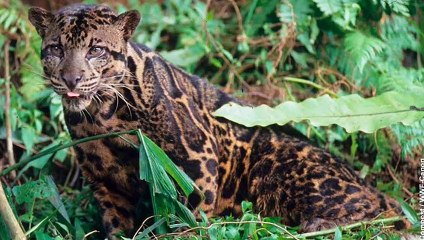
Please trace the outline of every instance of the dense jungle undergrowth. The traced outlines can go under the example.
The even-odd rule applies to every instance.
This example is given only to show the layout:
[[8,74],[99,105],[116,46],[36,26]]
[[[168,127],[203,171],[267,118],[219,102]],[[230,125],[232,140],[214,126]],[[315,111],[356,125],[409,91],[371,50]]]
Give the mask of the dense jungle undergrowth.
[[[407,125],[400,123],[403,119],[386,122],[384,128],[374,126],[375,118],[358,120],[360,127],[354,128],[356,120],[351,118],[338,125],[323,126],[304,116],[308,121],[288,122],[313,142],[346,161],[364,178],[381,191],[401,201],[405,215],[415,227],[408,232],[417,234],[419,229],[419,217],[418,213],[420,161],[423,157],[424,135],[423,95],[424,83],[424,3],[420,0],[216,0],[209,1],[191,0],[147,1],[126,0],[107,3],[119,12],[134,8],[141,12],[142,21],[132,39],[161,53],[169,61],[192,73],[206,78],[223,89],[255,105],[264,104],[274,106],[287,101],[298,102],[327,95],[333,99],[343,99],[353,93],[365,98],[379,97],[378,107],[389,103],[388,93],[395,93],[396,99],[409,99],[406,103],[415,114]],[[39,59],[41,40],[27,19],[27,7],[35,4],[54,11],[65,4],[52,1],[6,1],[0,3],[0,179],[5,193],[0,192],[0,209],[7,205],[1,196],[5,195],[16,218],[15,228],[30,239],[98,239],[102,230],[100,215],[89,187],[82,177],[71,147],[72,143],[64,123],[60,97],[45,86]],[[296,227],[287,227],[281,224],[281,218],[269,218],[253,211],[252,203],[243,203],[243,216],[240,220],[229,217],[208,219],[204,217],[196,224],[188,212],[174,200],[173,191],[159,196],[168,210],[155,217],[154,225],[141,225],[137,235],[125,237],[138,239],[157,238],[200,239],[307,239],[400,239],[400,233],[393,230],[394,219],[377,219],[319,232],[299,234]],[[159,159],[152,158],[152,168],[162,169],[160,175],[147,181],[163,181],[175,190],[174,184],[165,172],[172,175],[178,172],[156,146],[139,132],[133,131],[140,139],[146,157],[163,156]],[[0,239],[11,239],[14,233],[8,222],[12,216],[0,216]],[[182,175],[174,180],[185,193],[194,189],[189,179]],[[252,120],[264,121],[254,114],[235,121],[246,122]],[[357,108],[356,101],[346,100],[342,108]],[[97,0],[87,0],[86,3],[97,3]],[[392,109],[394,118],[399,115]]]

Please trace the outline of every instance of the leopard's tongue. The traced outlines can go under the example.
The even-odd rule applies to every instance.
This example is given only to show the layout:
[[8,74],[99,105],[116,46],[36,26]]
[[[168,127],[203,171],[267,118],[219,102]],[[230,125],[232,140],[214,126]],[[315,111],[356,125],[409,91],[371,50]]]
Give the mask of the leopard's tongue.
[[74,98],[76,98],[80,96],[80,94],[73,92],[67,92],[67,97]]

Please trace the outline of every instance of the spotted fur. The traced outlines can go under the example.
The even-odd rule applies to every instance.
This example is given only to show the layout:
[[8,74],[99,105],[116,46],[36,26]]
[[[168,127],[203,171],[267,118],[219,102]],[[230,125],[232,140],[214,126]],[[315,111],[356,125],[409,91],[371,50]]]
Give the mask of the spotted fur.
[[[241,102],[198,77],[185,72],[169,63],[156,53],[146,47],[129,41],[140,19],[138,12],[132,11],[117,15],[108,7],[100,5],[72,5],[52,14],[40,8],[31,8],[29,18],[43,39],[41,56],[46,77],[56,92],[63,97],[66,123],[73,139],[78,139],[99,134],[135,129],[140,129],[160,146],[195,182],[204,193],[205,199],[199,206],[209,216],[233,214],[238,217],[241,213],[241,202],[245,200],[253,202],[256,210],[265,216],[282,216],[288,225],[301,225],[304,232],[376,217],[381,214],[388,216],[399,214],[399,206],[395,201],[383,195],[367,184],[345,163],[319,148],[285,134],[280,127],[258,128],[248,128],[214,116],[210,113],[228,102]],[[146,183],[139,180],[138,151],[121,138],[110,138],[80,144],[74,148],[84,176],[91,183],[96,197],[103,212],[103,222],[109,237],[122,230],[130,232],[135,228],[137,203],[147,190]],[[194,194],[188,201],[195,207],[201,198]],[[130,140],[136,142],[133,136],[124,136]]]

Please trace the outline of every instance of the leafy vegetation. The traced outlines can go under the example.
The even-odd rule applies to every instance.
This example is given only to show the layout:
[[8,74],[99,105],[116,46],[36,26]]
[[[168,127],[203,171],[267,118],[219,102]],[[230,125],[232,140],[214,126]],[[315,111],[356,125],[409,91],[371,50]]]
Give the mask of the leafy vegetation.
[[[424,54],[424,4],[418,0],[268,0],[231,1],[170,0],[162,3],[148,2],[141,5],[138,1],[131,0],[112,4],[120,12],[134,8],[141,12],[142,21],[133,39],[158,51],[168,60],[190,72],[206,78],[223,89],[255,105],[264,103],[272,106],[289,101],[299,102],[311,98],[321,98],[325,94],[340,100],[355,94],[365,98],[371,97],[380,98],[382,106],[386,103],[385,94],[398,93],[391,100],[404,100],[418,109],[423,107],[420,92],[410,90],[424,88],[424,69],[422,65]],[[72,144],[64,123],[60,98],[44,84],[42,69],[39,60],[41,40],[27,20],[26,14],[27,6],[20,1],[0,2],[0,105],[5,107],[0,108],[0,176],[9,203],[28,237],[32,239],[97,239],[102,228],[97,206],[87,185],[82,178],[72,150],[64,147]],[[292,123],[295,127],[312,141],[347,161],[368,181],[384,192],[397,198],[406,200],[413,208],[404,207],[404,211],[413,224],[418,225],[415,208],[418,200],[418,160],[423,157],[424,134],[424,119],[416,117],[411,125],[396,123],[379,130],[373,128],[374,133],[347,132],[339,126],[319,127],[306,122]],[[181,192],[187,194],[191,191],[189,182],[171,166],[162,152],[141,135],[145,145],[138,146],[146,161],[139,164],[149,164],[150,171],[142,172],[140,176],[150,182],[150,186],[161,187],[166,196],[160,196],[155,209],[162,210],[167,207],[165,218],[156,217],[156,224],[140,226],[138,240],[154,236],[152,230],[161,229],[162,237],[228,239],[258,239],[303,238],[309,235],[299,235],[294,228],[283,226],[279,218],[270,218],[253,213],[251,203],[243,203],[244,216],[239,220],[231,217],[208,219],[204,217],[197,228],[181,229],[193,224],[190,215],[176,200],[171,178],[180,184]],[[396,239],[397,234],[388,228],[394,219],[379,219],[371,224],[359,224],[349,227],[338,228],[325,232],[313,233],[308,237],[346,239],[373,238]],[[11,233],[0,215],[0,239],[10,239]],[[12,143],[15,161],[6,154],[8,141]],[[358,107],[347,101],[346,107]],[[166,220],[170,228],[162,229]],[[155,186],[157,180],[166,186]],[[168,230],[180,230],[172,234]],[[293,117],[296,112],[287,112]],[[170,199],[172,204],[165,203]]]

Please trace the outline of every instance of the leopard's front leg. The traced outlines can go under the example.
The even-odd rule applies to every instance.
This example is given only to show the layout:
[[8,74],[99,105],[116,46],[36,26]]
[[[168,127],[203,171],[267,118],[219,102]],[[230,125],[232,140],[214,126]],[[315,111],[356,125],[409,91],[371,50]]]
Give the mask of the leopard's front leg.
[[130,236],[127,234],[132,234],[133,228],[134,230],[135,208],[136,204],[135,199],[131,199],[131,197],[125,195],[114,190],[102,183],[92,185],[95,190],[94,195],[98,202],[103,212],[102,217],[102,222],[109,239],[116,239],[115,235],[120,233],[126,236]]
[[[183,162],[182,166],[184,170],[187,174],[195,183],[198,187],[201,193],[200,193],[195,191],[190,195],[188,200],[188,204],[191,209],[195,208],[194,213],[196,217],[200,219],[199,210],[201,210],[209,217],[214,216],[216,207],[218,192],[218,157],[212,153],[207,154],[201,154],[204,156],[200,156],[197,154],[193,154],[190,158],[185,164]],[[201,198],[201,194],[203,195],[203,202]]]
[[[127,150],[128,156],[120,154],[123,159],[118,159],[115,152],[109,152],[100,140],[81,144],[74,147],[83,175],[90,184],[96,199],[101,209],[103,226],[109,239],[117,239],[114,235],[122,232],[127,236],[134,230],[135,224],[136,206],[141,195],[144,193],[145,185],[139,181],[137,168],[133,167],[137,162],[131,160],[130,155],[138,153],[134,150]],[[125,161],[125,165],[121,165],[119,161]],[[97,150],[104,149],[101,151]]]

